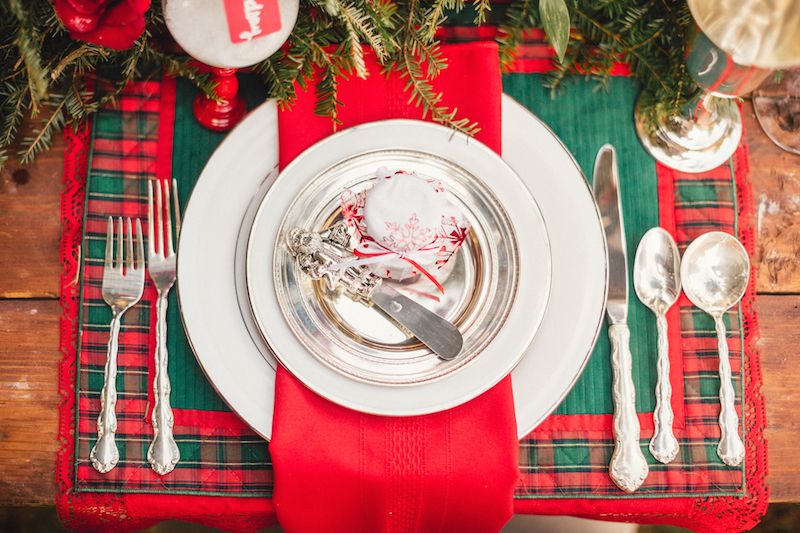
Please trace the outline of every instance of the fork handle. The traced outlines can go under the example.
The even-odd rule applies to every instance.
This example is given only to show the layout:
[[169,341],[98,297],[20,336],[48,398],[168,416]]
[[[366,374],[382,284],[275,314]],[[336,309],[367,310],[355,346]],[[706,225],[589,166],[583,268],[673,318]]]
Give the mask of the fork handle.
[[155,402],[152,417],[154,436],[148,451],[148,461],[154,471],[160,475],[164,475],[172,471],[180,459],[180,453],[173,435],[174,418],[170,402],[171,387],[168,372],[167,324],[166,317],[168,303],[167,296],[169,290],[159,291],[156,306],[157,319],[156,326],[155,372],[154,381],[154,392]]
[[100,397],[101,403],[100,412],[97,422],[98,438],[90,453],[90,460],[95,469],[101,473],[107,473],[116,466],[119,460],[119,453],[115,441],[115,435],[117,428],[117,420],[115,412],[117,397],[116,385],[117,367],[118,339],[121,327],[121,319],[122,313],[115,311],[110,324],[110,335],[108,343],[107,357],[104,372],[104,382]]

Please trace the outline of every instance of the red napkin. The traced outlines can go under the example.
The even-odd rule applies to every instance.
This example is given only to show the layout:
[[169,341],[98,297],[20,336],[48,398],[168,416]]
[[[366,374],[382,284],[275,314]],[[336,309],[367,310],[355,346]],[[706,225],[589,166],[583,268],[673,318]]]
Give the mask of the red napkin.
[[[287,532],[421,532],[436,531],[491,532],[500,530],[513,514],[513,493],[518,474],[518,443],[510,376],[475,400],[444,412],[418,417],[383,417],[364,414],[340,406],[318,396],[279,365],[277,373],[273,437],[269,447],[275,471],[274,503],[279,521]],[[490,42],[442,46],[450,65],[435,81],[435,90],[445,92],[444,104],[457,107],[460,115],[480,123],[482,130],[476,137],[499,152],[501,143],[500,110],[502,88],[496,45]],[[422,118],[421,110],[408,103],[408,94],[403,89],[405,80],[394,74],[385,78],[371,54],[366,60],[371,74],[366,80],[354,78],[340,83],[339,98],[344,103],[339,116],[344,128],[371,121],[392,118]],[[281,166],[286,165],[303,150],[334,132],[330,120],[313,115],[314,99],[313,85],[307,92],[300,91],[293,109],[279,113]]]

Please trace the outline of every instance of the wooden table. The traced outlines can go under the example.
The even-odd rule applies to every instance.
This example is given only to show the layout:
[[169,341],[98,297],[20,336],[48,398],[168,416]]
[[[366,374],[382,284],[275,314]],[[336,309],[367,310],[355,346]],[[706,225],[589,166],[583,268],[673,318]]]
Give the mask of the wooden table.
[[[57,367],[59,359],[59,291],[60,201],[63,145],[59,140],[52,150],[41,155],[34,164],[24,168],[9,164],[0,175],[0,505],[24,505],[53,504],[55,490],[54,469],[57,440]],[[800,501],[800,461],[797,454],[800,417],[795,407],[800,403],[800,364],[795,366],[792,355],[800,344],[800,198],[800,156],[790,155],[773,146],[761,131],[749,106],[745,108],[746,135],[751,157],[751,180],[753,185],[759,236],[757,259],[762,361],[768,412],[769,474],[772,501]]]

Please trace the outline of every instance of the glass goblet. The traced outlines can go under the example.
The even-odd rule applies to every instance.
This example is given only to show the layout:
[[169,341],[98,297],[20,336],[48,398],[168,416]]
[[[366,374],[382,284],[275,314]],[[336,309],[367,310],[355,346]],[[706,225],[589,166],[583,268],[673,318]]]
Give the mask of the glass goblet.
[[729,159],[740,143],[742,132],[742,124],[737,102],[732,98],[750,91],[760,84],[771,71],[736,62],[731,54],[724,51],[711,41],[706,34],[695,28],[690,34],[687,43],[686,66],[691,76],[700,88],[697,95],[675,114],[663,118],[656,124],[651,124],[641,110],[641,100],[637,105],[635,116],[637,132],[643,145],[656,160],[671,168],[686,172],[703,172],[719,166]]
[[761,127],[773,143],[786,151],[796,154],[800,154],[800,69],[776,72],[772,78],[768,78],[762,86],[753,93],[752,100],[755,113]]
[[703,172],[721,165],[732,156],[739,144],[742,133],[741,117],[734,97],[748,94],[767,78],[773,69],[783,67],[794,58],[800,59],[800,41],[795,37],[800,30],[800,3],[793,0],[687,0],[698,28],[689,32],[686,50],[686,68],[700,89],[696,98],[674,115],[665,117],[653,125],[642,112],[640,102],[635,113],[637,132],[643,145],[654,158],[669,167],[686,172]]

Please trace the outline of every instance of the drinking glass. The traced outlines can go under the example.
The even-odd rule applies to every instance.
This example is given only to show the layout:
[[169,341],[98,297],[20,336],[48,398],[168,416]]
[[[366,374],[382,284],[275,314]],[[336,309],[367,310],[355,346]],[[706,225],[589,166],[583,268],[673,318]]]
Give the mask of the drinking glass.
[[748,94],[768,78],[773,70],[800,60],[800,3],[793,0],[687,0],[697,26],[688,33],[686,52],[686,68],[700,90],[697,96],[675,114],[652,124],[637,105],[635,119],[638,135],[643,145],[654,158],[669,167],[686,172],[703,172],[721,165],[733,155],[741,140],[742,122],[735,97]]
[[756,116],[762,128],[772,142],[784,150],[796,154],[800,154],[800,69],[775,72],[774,76],[768,78],[762,86],[753,93],[752,101]]

